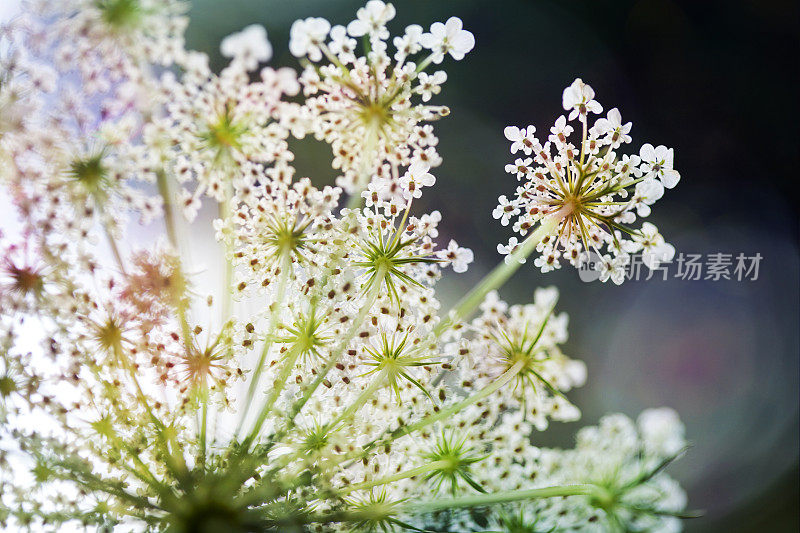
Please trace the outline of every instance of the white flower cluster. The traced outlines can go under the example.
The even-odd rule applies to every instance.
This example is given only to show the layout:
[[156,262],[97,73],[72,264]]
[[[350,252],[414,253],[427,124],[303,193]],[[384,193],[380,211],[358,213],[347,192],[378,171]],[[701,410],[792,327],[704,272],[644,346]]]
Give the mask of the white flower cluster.
[[[436,149],[438,141],[429,122],[450,113],[446,107],[426,104],[433,96],[438,94],[447,78],[445,71],[425,72],[430,63],[440,64],[447,54],[459,61],[474,47],[474,36],[462,28],[462,22],[453,16],[446,24],[434,23],[426,33],[420,25],[408,25],[403,36],[393,38],[394,54],[390,56],[387,23],[395,17],[395,7],[380,0],[370,0],[364,8],[358,10],[357,19],[344,26],[332,26],[326,19],[312,18],[296,21],[291,29],[290,51],[296,56],[310,60],[300,78],[307,99],[305,106],[297,108],[297,115],[286,119],[295,135],[301,136],[310,133],[331,145],[334,157],[332,165],[343,173],[336,182],[347,192],[357,196],[370,184],[370,191],[384,200],[398,194],[417,196],[418,189],[409,187],[409,181],[417,187],[432,185],[401,174],[401,169],[408,166],[412,176],[416,174],[413,166],[437,167],[442,161]],[[418,63],[413,59],[425,49],[429,53]],[[363,38],[365,49],[359,55],[357,38]]]
[[[534,448],[525,438],[517,442],[520,452],[508,468],[520,473],[512,477],[499,472],[490,484],[497,488],[523,490],[532,485],[517,482],[518,476],[530,477],[533,487],[545,490],[554,483],[575,487],[575,495],[555,499],[531,500],[510,504],[488,516],[472,513],[443,513],[437,517],[440,522],[454,524],[457,531],[485,531],[488,521],[492,531],[573,531],[582,533],[620,531],[676,532],[681,530],[681,521],[687,501],[685,491],[662,470],[685,451],[684,429],[675,412],[667,408],[644,410],[636,423],[623,414],[609,415],[601,419],[598,426],[584,428],[578,433],[576,447],[569,450]],[[521,424],[518,420],[505,419],[502,424],[512,431],[519,431]],[[585,491],[587,482],[592,487]]]
[[53,54],[55,66],[64,71],[77,71],[85,82],[81,90],[91,92],[105,92],[123,79],[139,83],[151,64],[166,66],[180,62],[185,54],[183,34],[189,19],[183,15],[187,7],[182,0],[36,0],[28,4],[28,9],[16,22],[17,27],[30,34],[30,45],[24,52],[39,55],[46,52]]
[[141,168],[162,169],[175,177],[181,186],[180,202],[187,218],[194,219],[201,203],[200,198],[204,193],[220,202],[228,202],[233,193],[232,184],[265,174],[275,180],[292,181],[293,170],[290,165],[294,157],[287,145],[288,132],[279,122],[284,103],[280,100],[284,95],[295,96],[299,90],[295,72],[287,68],[275,70],[268,67],[261,70],[259,81],[251,82],[248,72],[251,50],[245,49],[245,56],[235,55],[233,61],[218,75],[210,73],[207,56],[193,53],[181,80],[164,75],[160,92],[164,113],[144,128],[144,144],[138,150]]
[[[579,78],[563,92],[563,107],[570,115],[558,117],[544,144],[537,138],[535,125],[524,128],[510,126],[505,129],[505,136],[511,143],[511,153],[522,155],[504,169],[521,182],[512,198],[501,196],[492,216],[506,226],[513,222],[512,229],[524,239],[537,224],[547,225],[547,232],[537,236],[535,265],[545,272],[560,268],[563,259],[578,268],[589,259],[588,253],[593,252],[599,257],[600,280],[622,284],[631,254],[641,253],[645,264],[652,269],[674,257],[674,247],[667,243],[652,223],[646,222],[638,230],[630,227],[636,220],[651,215],[651,205],[663,196],[665,188],[674,188],[681,177],[673,168],[673,150],[663,146],[642,145],[638,155],[620,155],[619,149],[630,141],[631,122],[623,123],[620,112],[615,107],[588,127],[588,114],[600,114],[603,108],[594,98],[594,90]],[[511,256],[523,243],[513,236],[507,245],[498,245],[498,252]],[[577,132],[569,121],[578,122]],[[581,136],[574,142],[573,134]]]
[[[183,4],[145,0],[46,1],[3,31],[0,86],[0,175],[20,221],[0,238],[0,527],[56,532],[66,525],[118,531],[397,531],[408,529],[462,532],[497,527],[502,530],[675,530],[686,498],[661,469],[684,448],[683,429],[672,410],[647,411],[636,425],[616,414],[579,433],[576,450],[543,450],[530,442],[553,421],[574,421],[581,415],[566,395],[586,382],[586,365],[564,354],[568,317],[556,311],[557,289],[537,289],[530,304],[509,306],[496,291],[512,270],[503,263],[450,311],[443,312],[435,287],[445,268],[466,272],[474,253],[439,237],[440,212],[414,214],[414,203],[436,180],[431,171],[440,161],[429,121],[446,110],[425,104],[439,90],[445,73],[423,71],[448,56],[461,60],[475,42],[456,17],[425,30],[409,25],[389,59],[387,23],[396,16],[393,5],[371,0],[345,28],[314,17],[294,23],[289,49],[312,62],[298,79],[293,69],[258,68],[272,53],[264,28],[252,25],[222,41],[222,52],[231,62],[218,74],[208,68],[208,56],[182,48]],[[608,170],[627,131],[614,113],[587,132],[586,156],[541,163],[563,171],[585,198],[618,186],[583,205],[621,227],[625,221],[594,204],[635,184],[671,183],[671,162],[632,163],[641,173]],[[296,178],[287,138],[309,132],[331,143],[341,186],[316,188],[309,178]],[[218,217],[205,228],[224,264],[219,291],[204,286],[185,249],[186,224],[202,227],[201,198],[219,206]],[[564,97],[577,118],[599,108],[587,87],[579,84]],[[167,238],[131,237],[131,215],[164,223]],[[516,151],[549,153],[529,131],[508,130]],[[526,176],[525,206],[547,205],[533,176]],[[542,246],[577,246],[574,240],[549,237]],[[558,208],[529,213],[531,225]],[[356,38],[364,38],[364,57],[356,56]],[[417,64],[410,60],[424,48],[429,54]],[[349,207],[339,205],[344,192],[351,192]]]
[[555,287],[536,290],[533,304],[508,306],[495,291],[490,292],[480,307],[482,314],[472,321],[470,329],[476,333],[473,338],[463,335],[454,349],[456,358],[468,358],[469,378],[476,381],[479,387],[486,387],[506,372],[515,372],[514,386],[500,390],[497,397],[506,405],[520,410],[527,421],[541,432],[548,427],[548,418],[561,421],[576,421],[581,414],[563,395],[571,389],[583,385],[586,379],[586,368],[582,362],[570,359],[560,351],[559,345],[567,341],[567,315],[563,313],[558,315],[552,314],[559,294]]

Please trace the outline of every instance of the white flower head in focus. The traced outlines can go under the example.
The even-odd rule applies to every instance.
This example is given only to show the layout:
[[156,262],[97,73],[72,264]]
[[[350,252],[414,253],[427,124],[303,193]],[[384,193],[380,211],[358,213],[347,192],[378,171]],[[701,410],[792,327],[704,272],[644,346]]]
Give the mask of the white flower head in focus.
[[[505,128],[504,134],[511,143],[510,152],[525,154],[504,168],[520,182],[514,197],[501,196],[492,216],[504,225],[512,224],[514,231],[524,238],[540,224],[548,224],[551,228],[535,247],[540,256],[533,263],[545,272],[559,268],[562,259],[580,268],[590,251],[602,259],[597,263],[600,281],[623,282],[631,253],[642,253],[644,265],[652,269],[674,257],[674,248],[665,242],[655,225],[647,222],[637,229],[633,225],[637,219],[649,216],[653,204],[663,196],[664,189],[674,187],[680,176],[673,168],[673,151],[663,146],[643,145],[638,155],[625,155],[617,151],[630,142],[631,123],[623,121],[619,109],[615,108],[589,126],[588,115],[602,113],[602,107],[595,99],[595,90],[577,78],[563,93],[563,107],[570,115],[558,117],[545,142],[538,140],[535,126]],[[510,254],[525,241],[514,236],[508,246],[498,247],[501,253]],[[568,121],[577,121],[574,128]]]
[[372,38],[376,38],[380,40],[384,40],[388,38],[389,34],[386,28],[386,23],[393,19],[396,13],[394,6],[390,3],[388,4],[380,0],[369,0],[363,8],[358,9],[357,14],[357,19],[349,23],[347,27],[347,32],[354,37],[360,37],[364,35],[368,35]]
[[432,61],[437,64],[441,63],[445,56],[449,54],[456,60],[460,60],[464,58],[466,54],[474,48],[475,40],[472,33],[463,29],[463,24],[460,18],[456,17],[451,17],[444,24],[439,22],[432,24],[429,32],[422,35],[420,43],[424,48],[430,49],[433,53]]

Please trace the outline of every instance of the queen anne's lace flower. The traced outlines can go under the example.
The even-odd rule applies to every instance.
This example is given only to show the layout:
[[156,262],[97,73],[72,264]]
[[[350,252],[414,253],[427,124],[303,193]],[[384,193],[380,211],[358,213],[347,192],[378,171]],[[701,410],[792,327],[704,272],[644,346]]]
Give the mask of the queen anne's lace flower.
[[[583,385],[586,378],[586,369],[582,362],[571,360],[561,352],[559,345],[567,340],[567,318],[565,314],[553,315],[557,292],[554,288],[537,290],[534,299],[534,304],[522,306],[510,306],[507,315],[498,313],[489,305],[484,306],[488,311],[473,321],[472,328],[481,333],[471,343],[460,347],[475,355],[475,378],[479,384],[487,385],[502,374],[509,372],[514,373],[514,386],[503,390],[504,401],[523,410],[539,431],[547,428],[547,419],[572,420],[579,418],[579,411],[565,399],[564,394],[572,388]],[[487,297],[495,301],[496,295],[492,293]]]
[[[645,264],[651,269],[674,257],[674,247],[665,243],[654,224],[646,223],[638,230],[631,226],[637,219],[648,216],[652,205],[663,195],[664,189],[675,187],[680,175],[673,168],[673,151],[663,146],[643,145],[639,155],[619,155],[617,149],[630,141],[631,123],[623,123],[620,112],[615,108],[589,128],[587,116],[603,112],[591,87],[578,79],[563,93],[563,108],[571,114],[558,118],[546,142],[542,143],[535,135],[535,127],[519,128],[511,125],[505,129],[505,136],[511,143],[511,153],[523,152],[528,157],[517,158],[513,164],[506,165],[506,171],[521,181],[512,200],[502,195],[492,215],[505,226],[515,217],[514,230],[524,238],[539,224],[549,224],[547,234],[538,236],[540,241],[536,249],[541,255],[533,263],[544,272],[559,268],[562,258],[579,268],[589,258],[587,254],[593,252],[599,257],[600,279],[621,283],[624,279],[624,267],[630,260],[628,254],[641,253]],[[574,130],[568,120],[577,120],[582,136],[577,146],[570,140]],[[515,236],[508,246],[498,246],[498,251],[509,254],[517,250],[521,243]]]
[[[292,69],[253,71],[272,54],[264,28],[252,25],[222,41],[221,52],[232,60],[219,74],[210,72],[208,56],[182,49],[183,5],[169,0],[73,0],[36,2],[36,11],[8,26],[0,46],[0,174],[20,220],[0,239],[0,527],[54,532],[71,526],[124,531],[436,531],[675,530],[686,500],[680,488],[661,471],[685,447],[682,424],[671,409],[645,411],[636,423],[615,414],[580,432],[575,450],[538,449],[531,441],[553,421],[574,421],[581,413],[566,396],[586,380],[585,364],[566,355],[567,315],[555,312],[557,289],[538,289],[528,305],[508,305],[495,290],[514,265],[501,265],[447,313],[434,289],[445,268],[464,273],[475,255],[440,231],[441,213],[415,213],[440,161],[430,121],[448,110],[423,104],[439,93],[446,74],[424,70],[448,55],[461,60],[475,42],[456,17],[425,30],[413,24],[387,48],[394,6],[370,0],[345,28],[314,17],[292,25],[290,51],[311,61],[302,76],[303,102],[296,76]],[[590,88],[578,81],[564,93],[564,107],[582,123],[582,149],[568,143],[573,128],[561,116],[543,147],[532,126],[505,130],[519,159],[507,169],[524,183],[513,198],[501,197],[493,216],[522,235],[555,217],[560,226],[537,241],[537,267],[554,270],[582,244],[605,251],[601,277],[617,280],[631,253],[657,257],[675,252],[648,222],[628,238],[620,233],[677,181],[670,149],[645,145],[638,156],[615,156],[631,129],[614,109],[588,129],[587,114],[600,111]],[[193,220],[205,195],[220,204],[212,227],[225,272],[216,292],[189,258],[183,213]],[[332,145],[340,186],[315,187],[309,178],[295,178],[287,137],[311,132]],[[163,221],[167,239],[127,238],[131,215]],[[532,244],[512,237],[503,254]],[[339,206],[343,190],[353,193],[350,207]],[[411,60],[425,48],[431,52],[417,64]]]
[[[407,26],[405,35],[392,40],[396,49],[394,65],[387,49],[388,30],[386,24],[394,18],[395,7],[380,0],[371,0],[345,29],[341,26],[331,27],[325,19],[313,18],[297,21],[292,27],[290,49],[294,55],[318,62],[325,58],[329,64],[307,66],[301,77],[307,101],[288,121],[296,135],[310,134],[331,144],[334,157],[333,166],[343,172],[337,182],[346,192],[355,193],[356,200],[375,175],[397,181],[401,175],[400,168],[417,161],[435,168],[440,162],[432,129],[422,124],[449,114],[447,107],[413,103],[418,93],[424,103],[439,93],[447,75],[442,70],[429,74],[423,71],[431,62],[440,63],[446,52],[461,60],[475,42],[471,33],[461,28],[461,20],[452,17],[446,25],[435,23],[430,34],[423,34],[420,25]],[[351,37],[366,36],[369,46],[361,58],[355,53],[356,42]],[[417,65],[410,58],[424,47],[433,51]]]
[[[207,61],[196,61],[180,80],[165,76],[162,92],[167,115],[154,121],[145,128],[145,139],[150,146],[138,155],[157,171],[162,167],[184,185],[181,201],[189,218],[193,218],[199,205],[199,197],[205,193],[220,202],[230,197],[234,181],[266,171],[275,179],[290,180],[293,170],[287,165],[294,159],[286,141],[288,133],[278,120],[283,94],[294,95],[299,89],[293,71],[286,69],[276,70],[267,67],[261,71],[260,81],[250,82],[246,70],[249,66],[243,56],[236,56],[233,62],[217,76],[208,70]],[[187,186],[195,184],[193,191]]]
[[471,32],[462,29],[463,27],[462,21],[456,17],[450,17],[445,24],[437,22],[432,25],[429,33],[423,34],[420,39],[420,44],[425,48],[429,49],[433,52],[432,61],[438,65],[448,53],[456,60],[461,60],[474,46],[475,42],[474,37]]
[[319,61],[322,57],[322,53],[321,49],[331,27],[329,22],[324,19],[316,17],[312,17],[304,20],[295,21],[291,28],[291,36],[289,46],[291,53],[298,57],[306,56],[313,61]]
[[138,80],[146,72],[141,68],[149,63],[168,65],[181,61],[184,54],[183,36],[188,20],[184,15],[186,4],[179,0],[40,0],[31,4],[29,14],[39,15],[39,20],[31,18],[24,21],[22,30],[33,34],[36,53],[50,48],[58,68],[64,71],[78,71],[87,82],[85,86],[87,90],[104,91],[120,79]]

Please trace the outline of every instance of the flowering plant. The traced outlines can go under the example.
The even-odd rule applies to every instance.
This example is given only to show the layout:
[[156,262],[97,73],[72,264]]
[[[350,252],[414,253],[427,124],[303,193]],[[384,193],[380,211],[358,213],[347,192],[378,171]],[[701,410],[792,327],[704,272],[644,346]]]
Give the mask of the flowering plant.
[[[455,242],[437,243],[440,213],[416,214],[413,208],[441,161],[432,122],[449,114],[447,107],[429,104],[447,78],[443,70],[428,70],[446,59],[462,60],[475,42],[457,17],[426,29],[413,24],[388,44],[394,6],[370,0],[345,27],[312,17],[293,24],[289,49],[304,64],[303,70],[261,68],[273,51],[262,26],[251,26],[221,42],[229,64],[218,74],[209,69],[207,55],[184,49],[185,5],[175,0],[38,0],[2,31],[0,94],[0,172],[19,219],[1,234],[3,257],[0,279],[0,522],[9,527],[56,531],[68,527],[126,531],[677,531],[685,511],[686,495],[663,470],[686,449],[682,424],[670,408],[647,410],[636,421],[614,414],[580,431],[574,450],[537,448],[531,438],[553,421],[575,420],[581,415],[566,394],[587,379],[583,363],[566,355],[567,315],[556,311],[558,290],[538,289],[531,304],[508,306],[496,291],[535,249],[542,272],[558,267],[561,255],[577,266],[582,251],[604,249],[601,278],[618,282],[627,254],[645,250],[650,267],[674,253],[652,225],[629,226],[678,180],[669,149],[644,144],[638,156],[618,156],[631,131],[615,109],[588,128],[588,114],[602,111],[591,88],[578,79],[564,92],[563,105],[583,131],[578,148],[569,141],[573,128],[561,116],[544,146],[534,137],[535,127],[505,129],[513,151],[529,156],[506,168],[523,181],[512,200],[502,197],[494,216],[526,238],[497,248],[510,256],[449,311],[443,311],[433,288],[445,268],[463,273],[474,256]],[[319,188],[294,173],[290,138],[308,135],[331,145],[338,186]],[[188,242],[188,227],[204,227],[203,202],[218,206],[209,230],[225,260],[217,290],[203,287]],[[163,220],[166,239],[135,243],[132,217],[145,224]]]

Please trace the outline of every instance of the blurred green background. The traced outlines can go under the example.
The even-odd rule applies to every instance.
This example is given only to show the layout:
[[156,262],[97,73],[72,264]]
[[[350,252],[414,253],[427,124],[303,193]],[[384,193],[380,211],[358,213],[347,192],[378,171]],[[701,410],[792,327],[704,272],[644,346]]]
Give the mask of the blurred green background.
[[[579,76],[592,85],[605,109],[619,107],[625,120],[633,120],[634,151],[644,142],[672,146],[683,181],[660,201],[651,219],[679,252],[763,255],[758,281],[633,281],[620,286],[581,282],[571,266],[544,276],[531,265],[523,267],[501,293],[510,303],[527,303],[535,286],[555,284],[563,291],[559,308],[571,315],[569,354],[586,361],[590,372],[587,386],[570,395],[585,414],[579,423],[553,425],[539,440],[540,445],[570,445],[574,431],[612,410],[634,415],[646,407],[670,405],[680,412],[694,447],[672,470],[689,492],[691,507],[705,510],[704,517],[687,522],[687,531],[744,533],[798,531],[798,243],[797,201],[792,195],[798,179],[797,93],[798,5],[793,0],[751,0],[674,2],[667,0],[506,1],[463,1],[401,0],[391,28],[396,35],[410,22],[425,26],[457,14],[476,37],[476,48],[464,61],[443,63],[450,79],[434,102],[450,106],[453,114],[435,125],[445,163],[436,170],[437,185],[425,194],[416,211],[438,209],[443,213],[442,243],[452,237],[475,251],[476,263],[466,275],[448,275],[440,284],[445,300],[454,301],[499,260],[494,246],[511,234],[490,217],[498,195],[512,193],[517,182],[502,170],[511,157],[502,127],[531,124],[545,132],[561,112],[561,90]],[[264,24],[276,52],[271,64],[297,66],[287,50],[289,27],[294,19],[317,15],[345,25],[363,2],[323,0],[193,0],[187,45],[209,53],[217,66],[222,64],[217,44],[226,35],[254,22]],[[319,184],[333,180],[328,147],[312,141],[295,142],[299,175],[309,175]]]

